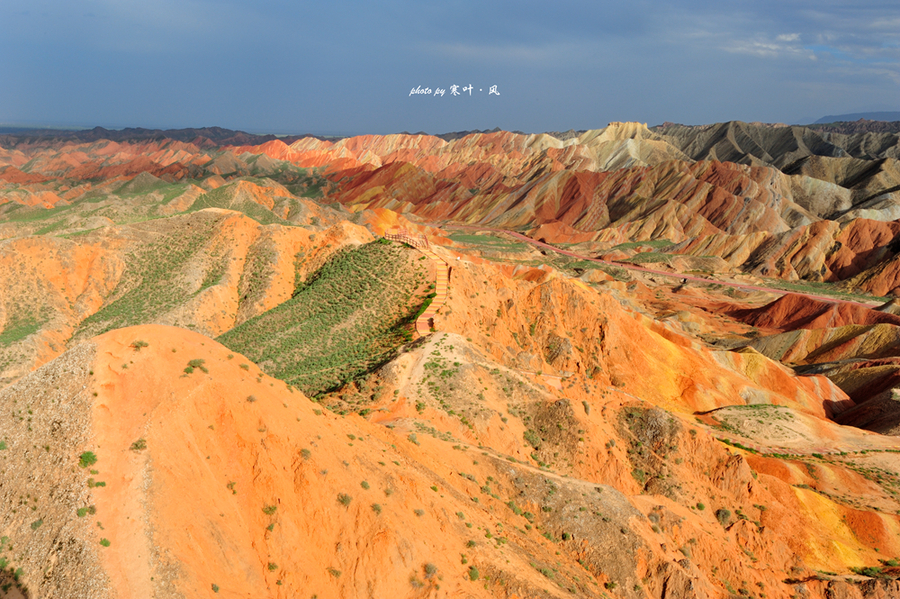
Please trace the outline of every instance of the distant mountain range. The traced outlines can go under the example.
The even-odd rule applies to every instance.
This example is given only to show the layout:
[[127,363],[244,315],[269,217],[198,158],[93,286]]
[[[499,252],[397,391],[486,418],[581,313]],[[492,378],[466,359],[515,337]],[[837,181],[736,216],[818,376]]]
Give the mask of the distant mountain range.
[[873,121],[900,121],[900,111],[867,112],[824,116],[811,124],[827,124],[841,122],[846,122],[862,120]]
[[109,140],[119,142],[130,141],[128,142],[169,139],[187,142],[207,140],[213,145],[256,145],[277,139],[289,144],[299,139],[311,137],[324,140],[329,138],[310,134],[304,134],[280,137],[271,134],[260,135],[218,127],[189,128],[181,129],[166,129],[126,128],[119,130],[110,130],[100,126],[87,130],[73,130],[13,127],[0,127],[0,143],[5,142],[7,137],[15,137],[17,143],[26,142],[59,141],[92,142],[100,140]]

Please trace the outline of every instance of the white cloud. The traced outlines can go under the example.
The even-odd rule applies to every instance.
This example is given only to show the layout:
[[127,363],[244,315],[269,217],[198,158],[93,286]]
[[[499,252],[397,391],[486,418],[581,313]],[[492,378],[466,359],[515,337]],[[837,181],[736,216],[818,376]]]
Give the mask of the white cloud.
[[743,40],[730,40],[721,48],[728,52],[751,55],[763,58],[801,57],[810,58],[811,52],[803,47],[799,42],[800,35],[795,34],[777,36],[774,40],[759,36],[753,39]]

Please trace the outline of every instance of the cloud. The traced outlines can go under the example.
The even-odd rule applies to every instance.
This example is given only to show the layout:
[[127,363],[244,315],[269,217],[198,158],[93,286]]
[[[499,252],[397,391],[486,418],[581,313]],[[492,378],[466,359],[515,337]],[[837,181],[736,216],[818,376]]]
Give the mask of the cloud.
[[799,42],[800,38],[798,34],[778,35],[774,40],[765,38],[761,36],[755,39],[741,40],[732,40],[721,48],[727,52],[745,54],[765,58],[778,58],[791,57],[814,58],[814,54],[804,48]]

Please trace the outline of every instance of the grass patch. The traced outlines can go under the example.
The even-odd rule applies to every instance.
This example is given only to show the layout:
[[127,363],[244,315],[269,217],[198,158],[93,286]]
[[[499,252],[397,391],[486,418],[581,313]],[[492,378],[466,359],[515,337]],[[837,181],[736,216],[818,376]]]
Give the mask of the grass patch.
[[208,247],[218,224],[226,216],[216,215],[197,215],[190,219],[190,226],[159,236],[155,242],[141,246],[128,257],[126,270],[119,284],[102,308],[84,321],[76,334],[76,338],[88,337],[114,329],[157,321],[162,316],[185,302],[198,292],[191,268],[198,263],[209,264],[209,270],[216,271],[221,268],[212,257],[218,253],[215,248]]
[[412,323],[423,298],[419,289],[425,282],[425,269],[414,262],[415,251],[393,243],[373,243],[340,251],[306,281],[300,282],[291,299],[223,334],[217,341],[257,363],[263,371],[296,387],[311,396],[337,388],[380,365],[401,345],[411,340]]
[[22,340],[35,333],[39,330],[43,323],[30,318],[11,322],[7,326],[0,334],[0,346],[7,346]]

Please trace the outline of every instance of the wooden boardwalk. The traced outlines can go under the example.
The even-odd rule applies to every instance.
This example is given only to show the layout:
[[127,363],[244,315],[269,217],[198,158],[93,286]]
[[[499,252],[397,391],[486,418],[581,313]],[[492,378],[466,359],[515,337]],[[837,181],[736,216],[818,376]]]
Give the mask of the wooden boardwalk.
[[427,309],[418,318],[415,324],[418,335],[423,337],[429,334],[436,328],[434,320],[438,311],[447,301],[449,289],[449,266],[446,261],[432,250],[426,236],[413,236],[403,229],[396,233],[385,233],[384,238],[405,243],[418,249],[431,260],[435,268],[435,296]]

